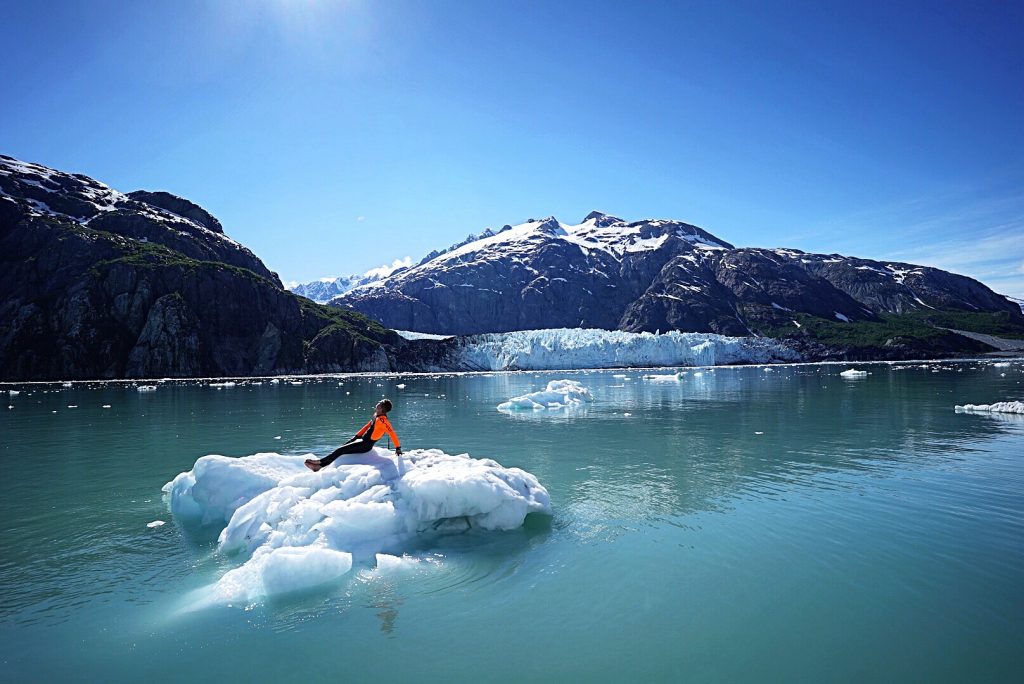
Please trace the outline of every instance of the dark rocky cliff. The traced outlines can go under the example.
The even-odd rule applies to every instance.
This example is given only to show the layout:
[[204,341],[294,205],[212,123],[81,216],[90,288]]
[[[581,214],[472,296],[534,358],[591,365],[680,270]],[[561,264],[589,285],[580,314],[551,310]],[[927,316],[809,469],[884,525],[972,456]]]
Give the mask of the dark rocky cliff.
[[252,252],[225,236],[218,220],[191,202],[163,192],[118,193],[93,180],[0,156],[0,381],[88,378],[220,376],[389,369],[389,350],[406,343],[399,336],[359,314],[321,306],[285,291],[277,277]]

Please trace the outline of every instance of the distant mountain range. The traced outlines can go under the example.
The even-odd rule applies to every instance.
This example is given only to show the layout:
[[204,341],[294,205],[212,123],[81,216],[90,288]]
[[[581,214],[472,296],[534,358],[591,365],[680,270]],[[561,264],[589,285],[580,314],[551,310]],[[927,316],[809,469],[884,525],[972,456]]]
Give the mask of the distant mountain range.
[[252,252],[227,236],[217,219],[192,202],[168,193],[141,191],[122,193],[86,176],[67,173],[0,155],[0,380],[26,380],[182,376],[215,376],[389,369],[393,353],[407,342],[360,314],[319,305],[286,291],[277,277]]
[[787,339],[815,358],[849,354],[888,358],[982,350],[977,344],[944,328],[1024,336],[1024,318],[1020,306],[974,279],[925,266],[787,249],[738,248],[696,226],[673,220],[628,221],[594,211],[578,224],[565,224],[551,217],[474,235],[446,250],[433,252],[416,265],[351,289],[330,301],[332,305],[359,311],[391,328],[449,335],[459,335],[547,328],[594,328],[635,332],[673,331],[768,336]]
[[[459,370],[647,363],[712,357],[729,363],[755,360],[917,358],[992,351],[992,335],[1024,340],[1024,317],[1019,306],[974,280],[928,267],[777,249],[738,248],[697,227],[676,220],[627,221],[595,211],[578,224],[564,224],[551,217],[485,232],[428,255],[415,266],[406,260],[358,276],[328,279],[319,288],[297,285],[291,293],[255,254],[226,235],[218,219],[187,199],[162,191],[119,192],[93,179],[0,155],[0,381],[257,375],[355,371]],[[389,328],[462,337],[409,341]],[[695,332],[690,336],[609,335],[613,332]],[[326,300],[332,289],[343,292],[326,307],[296,293]],[[720,338],[714,332],[748,339]]]
[[378,281],[400,270],[411,266],[411,260],[396,259],[391,266],[385,265],[368,271],[360,275],[354,275],[326,277],[306,283],[291,282],[286,286],[290,291],[319,303],[324,304],[337,297],[357,287]]

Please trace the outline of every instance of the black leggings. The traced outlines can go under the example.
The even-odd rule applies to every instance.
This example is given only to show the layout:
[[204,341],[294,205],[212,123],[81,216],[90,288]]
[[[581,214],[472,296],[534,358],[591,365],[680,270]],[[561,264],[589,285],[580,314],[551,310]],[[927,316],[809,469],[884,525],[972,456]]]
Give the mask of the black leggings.
[[375,443],[375,440],[364,438],[355,438],[340,447],[324,458],[320,459],[321,466],[327,466],[339,457],[343,455],[365,453],[371,450]]

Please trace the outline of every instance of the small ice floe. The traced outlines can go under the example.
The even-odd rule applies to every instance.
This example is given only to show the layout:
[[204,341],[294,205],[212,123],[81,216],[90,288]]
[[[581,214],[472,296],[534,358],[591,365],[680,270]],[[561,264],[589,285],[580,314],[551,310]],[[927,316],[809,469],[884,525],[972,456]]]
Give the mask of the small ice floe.
[[678,382],[684,373],[674,373],[672,374],[650,374],[642,376],[643,379],[654,382]]
[[279,384],[281,380],[277,379],[271,379],[270,382],[270,384]]
[[593,397],[589,390],[577,381],[565,379],[549,381],[545,389],[512,398],[498,405],[497,410],[505,412],[520,410],[533,410],[575,408],[582,406],[586,402],[593,401]]
[[851,379],[864,378],[870,373],[852,368],[841,372],[839,375],[844,378]]
[[983,404],[977,405],[973,404],[955,405],[955,412],[971,412],[1024,414],[1024,402],[1020,401],[1008,401],[1006,402],[998,402],[991,404]]
[[379,573],[392,573],[415,569],[422,562],[418,558],[406,555],[398,556],[382,553],[375,554],[376,571]]
[[1001,368],[1010,367],[1012,363],[1008,362],[998,362],[992,364],[992,367],[997,368]]
[[67,405],[68,410],[69,409],[73,409],[78,408],[78,405]]
[[14,408],[14,406],[13,405],[9,405],[8,408],[9,410]]
[[155,520],[146,524],[147,528],[157,528],[162,526],[166,524],[165,521],[159,520]]
[[282,438],[282,436],[280,435],[273,437],[274,440],[281,440]]
[[406,388],[406,384],[402,383],[398,384],[396,386],[397,389],[404,389]]
[[142,385],[137,387],[137,392],[152,392],[157,390],[157,385]]
[[62,385],[62,387],[66,388],[70,388],[73,386],[72,382],[63,382]]
[[102,406],[103,409],[107,409],[111,408],[111,405],[107,404],[103,405]]
[[14,390],[9,390],[8,393],[11,396],[16,396],[20,394],[20,391]]
[[757,435],[762,435],[765,433],[762,431],[755,431],[754,434]]
[[209,387],[214,387],[218,389],[225,388],[235,387],[237,383],[232,381],[225,381],[227,382],[211,383],[210,382]]
[[624,412],[622,415],[625,417],[629,417],[632,416],[632,413],[628,412]]
[[293,385],[302,385],[303,383],[304,382],[300,380],[296,380],[294,381],[290,381],[290,384]]

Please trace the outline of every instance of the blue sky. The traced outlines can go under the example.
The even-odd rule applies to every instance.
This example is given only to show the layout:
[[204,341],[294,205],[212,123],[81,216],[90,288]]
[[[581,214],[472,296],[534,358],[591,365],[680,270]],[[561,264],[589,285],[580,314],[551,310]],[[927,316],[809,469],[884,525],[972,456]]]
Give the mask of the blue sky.
[[595,208],[630,219],[656,217],[688,220],[740,246],[779,246],[927,263],[978,277],[998,291],[1024,298],[1024,5],[1020,3],[546,2],[541,3],[267,0],[208,2],[8,2],[0,26],[4,55],[0,94],[0,152],[93,176],[121,190],[164,189],[195,200],[220,218],[229,234],[251,248],[287,281],[356,272],[451,244],[473,231],[548,215],[573,223]]

